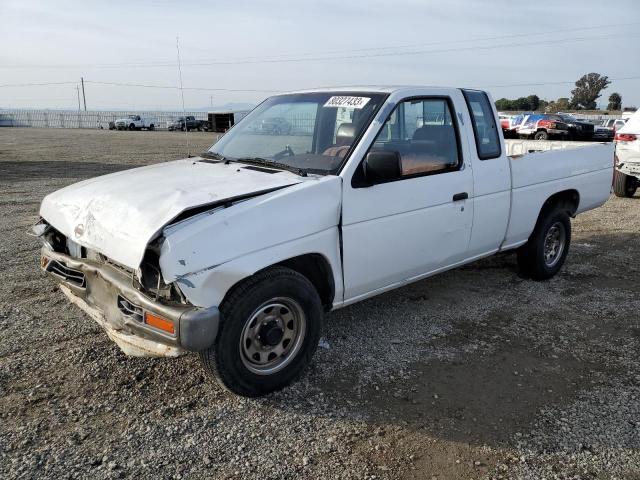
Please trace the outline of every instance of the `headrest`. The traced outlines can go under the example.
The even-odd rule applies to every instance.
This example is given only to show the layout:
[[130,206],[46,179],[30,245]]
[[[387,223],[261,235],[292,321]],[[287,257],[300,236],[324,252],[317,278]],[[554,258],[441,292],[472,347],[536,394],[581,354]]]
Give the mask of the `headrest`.
[[354,138],[355,134],[355,129],[352,123],[342,123],[338,128],[336,135],[337,139],[350,140]]

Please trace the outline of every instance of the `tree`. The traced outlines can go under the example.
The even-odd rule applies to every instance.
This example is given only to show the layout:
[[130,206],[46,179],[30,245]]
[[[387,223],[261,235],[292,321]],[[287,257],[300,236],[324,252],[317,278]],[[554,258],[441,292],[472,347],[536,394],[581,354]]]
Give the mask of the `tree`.
[[540,104],[540,98],[536,95],[530,95],[527,97],[522,97],[513,100],[504,98],[499,99],[495,102],[496,108],[500,111],[533,111],[538,109]]
[[618,93],[612,93],[609,97],[608,99],[609,103],[607,107],[607,110],[619,111],[622,110],[622,98],[620,94]]
[[510,100],[505,98],[501,98],[495,102],[496,108],[497,110],[502,111],[509,111],[514,110],[514,108],[513,101]]
[[543,99],[539,99],[538,108],[540,111],[547,112],[548,106],[552,103]]
[[597,107],[596,101],[601,95],[602,90],[606,89],[610,82],[607,76],[603,76],[597,73],[592,72],[584,75],[578,80],[575,83],[576,88],[571,91],[572,95],[571,104],[572,107],[578,109],[596,109]]
[[538,96],[534,94],[528,96],[527,99],[529,106],[528,110],[535,111],[536,109],[537,111],[540,106],[540,100]]

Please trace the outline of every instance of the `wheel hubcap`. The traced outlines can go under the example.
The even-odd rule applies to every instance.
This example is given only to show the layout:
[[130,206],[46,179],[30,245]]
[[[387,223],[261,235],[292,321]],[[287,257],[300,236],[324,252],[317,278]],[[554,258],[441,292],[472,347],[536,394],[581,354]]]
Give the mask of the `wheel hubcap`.
[[306,317],[300,304],[295,300],[288,298],[275,298],[266,302],[255,310],[244,325],[239,345],[241,357],[244,366],[254,373],[261,375],[273,374],[288,365],[300,350],[306,330]]
[[544,245],[544,260],[547,267],[552,267],[556,265],[562,256],[564,250],[566,239],[566,233],[564,225],[560,222],[555,222],[549,229],[545,238]]

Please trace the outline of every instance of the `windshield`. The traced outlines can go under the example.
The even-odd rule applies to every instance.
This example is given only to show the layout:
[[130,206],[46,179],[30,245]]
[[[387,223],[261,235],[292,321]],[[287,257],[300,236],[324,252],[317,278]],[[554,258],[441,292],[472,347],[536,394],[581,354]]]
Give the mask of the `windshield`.
[[368,125],[385,98],[386,94],[358,92],[341,93],[323,92],[284,95],[271,97],[257,107],[209,149],[209,153],[231,160],[278,165],[287,168],[323,174],[335,173],[339,169],[355,141]]

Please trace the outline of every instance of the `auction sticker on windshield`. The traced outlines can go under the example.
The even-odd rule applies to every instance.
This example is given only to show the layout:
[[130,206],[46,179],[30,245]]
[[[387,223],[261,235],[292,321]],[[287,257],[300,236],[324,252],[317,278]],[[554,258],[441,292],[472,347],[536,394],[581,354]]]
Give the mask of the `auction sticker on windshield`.
[[324,107],[343,107],[359,109],[363,108],[368,102],[371,99],[367,97],[349,96],[332,96],[324,105]]

